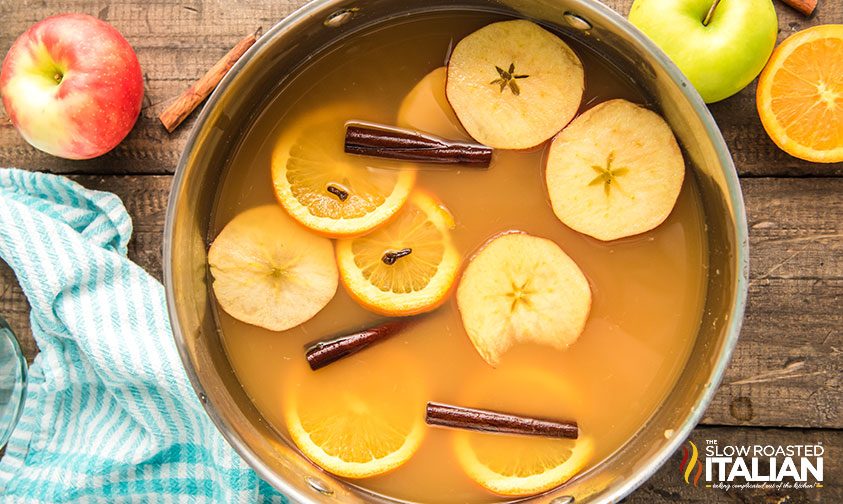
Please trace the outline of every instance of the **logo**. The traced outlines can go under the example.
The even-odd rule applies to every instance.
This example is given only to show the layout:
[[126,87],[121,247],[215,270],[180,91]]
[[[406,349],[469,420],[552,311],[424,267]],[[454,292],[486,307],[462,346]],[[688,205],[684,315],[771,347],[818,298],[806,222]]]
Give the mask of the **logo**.
[[699,460],[699,452],[697,447],[690,439],[682,449],[683,456],[680,465],[680,471],[684,476],[684,480],[686,484],[691,484],[695,487],[699,487],[699,481],[703,471],[703,464]]
[[708,439],[701,450],[694,442],[689,440],[682,448],[682,455],[680,465],[680,473],[685,483],[698,488],[704,484],[705,488],[713,488],[725,490],[738,489],[818,489],[823,487],[824,449],[823,444],[777,445],[763,445],[721,444],[716,440]]

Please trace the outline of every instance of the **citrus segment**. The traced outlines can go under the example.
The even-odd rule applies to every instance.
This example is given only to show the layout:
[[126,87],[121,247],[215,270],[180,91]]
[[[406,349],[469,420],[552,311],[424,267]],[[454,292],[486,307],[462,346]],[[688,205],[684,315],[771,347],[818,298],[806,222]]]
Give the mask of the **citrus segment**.
[[[457,431],[455,435],[455,449],[459,462],[469,477],[485,488],[495,493],[510,496],[526,496],[549,490],[562,484],[578,473],[590,462],[593,455],[593,442],[589,436],[581,434],[577,440],[486,433],[471,431]],[[574,419],[580,408],[580,402],[572,387],[554,374],[539,369],[525,368],[502,370],[474,385],[474,400],[478,406],[525,415],[546,416],[549,410],[554,418]]]
[[382,227],[364,237],[342,240],[337,243],[337,258],[343,283],[354,298],[367,308],[381,314],[401,316],[416,314],[432,310],[443,302],[455,279],[460,262],[460,255],[451,241],[450,231],[455,225],[453,217],[441,203],[425,192],[415,191],[405,206],[394,219]]
[[213,280],[213,289],[217,300],[224,311],[241,321],[275,331],[284,331],[305,322],[321,310],[334,296],[338,283],[338,275],[330,240],[311,234],[297,224],[276,203],[248,210],[235,217],[220,233],[209,248],[208,260]]
[[814,162],[830,163],[843,161],[843,24],[816,26],[797,33],[785,40],[774,52],[759,81],[756,98],[758,111],[765,129],[773,141],[783,150],[796,157]]
[[280,203],[295,219],[310,229],[330,237],[344,237],[360,235],[373,229],[394,215],[405,202],[415,181],[415,171],[400,163],[348,155],[344,151],[345,122],[352,119],[368,119],[366,111],[350,105],[333,105],[304,116],[285,129],[274,150],[272,160],[272,175],[275,192]]
[[307,379],[292,379],[285,414],[287,426],[292,440],[309,459],[330,473],[349,478],[363,478],[385,473],[403,464],[414,454],[423,440],[425,429],[423,417],[424,394],[418,369],[393,351],[388,358],[371,358],[361,365],[352,361],[337,363],[316,373],[300,368],[301,373],[307,373]]

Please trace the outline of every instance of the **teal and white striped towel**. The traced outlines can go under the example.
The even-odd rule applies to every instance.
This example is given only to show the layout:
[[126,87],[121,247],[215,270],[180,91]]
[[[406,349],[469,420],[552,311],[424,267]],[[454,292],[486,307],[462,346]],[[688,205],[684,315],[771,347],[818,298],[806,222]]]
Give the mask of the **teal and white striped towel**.
[[25,409],[0,464],[0,494],[3,502],[287,502],[284,498],[247,467],[216,430],[204,412],[185,375],[171,335],[162,285],[125,257],[133,225],[120,199],[113,194],[88,190],[63,177],[0,168],[0,257],[12,267],[31,305],[31,327],[40,351],[31,367]]

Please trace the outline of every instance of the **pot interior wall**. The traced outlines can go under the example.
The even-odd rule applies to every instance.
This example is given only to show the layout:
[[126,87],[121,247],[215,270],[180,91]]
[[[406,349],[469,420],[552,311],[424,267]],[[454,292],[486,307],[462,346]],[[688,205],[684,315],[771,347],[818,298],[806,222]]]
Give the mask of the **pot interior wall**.
[[[266,100],[284,83],[278,77],[288,75],[329,43],[384,18],[408,15],[408,9],[424,10],[469,7],[519,13],[563,30],[596,47],[647,90],[661,108],[680,140],[703,192],[709,234],[710,258],[708,295],[698,337],[687,366],[661,408],[635,438],[609,460],[561,490],[532,500],[540,503],[571,494],[579,502],[593,498],[616,500],[657,469],[659,460],[668,451],[673,451],[707,406],[701,402],[717,384],[736,337],[743,304],[745,264],[741,263],[745,222],[733,168],[720,135],[694,111],[703,104],[689,101],[681,88],[691,84],[674,82],[666,69],[644,54],[641,44],[617,25],[621,17],[589,0],[468,0],[457,4],[448,0],[409,2],[393,0],[328,1],[296,13],[268,32],[226,79],[207,106],[186,148],[171,198],[165,262],[174,329],[187,370],[209,414],[241,454],[269,482],[300,501],[362,502],[363,492],[332,479],[299,457],[263,420],[238,383],[224,353],[212,314],[206,278],[206,258],[208,225],[226,162]],[[358,7],[346,23],[336,27],[326,26],[326,20],[340,9]],[[570,16],[573,12],[592,26],[583,32],[581,21]],[[377,497],[365,494],[367,501]]]

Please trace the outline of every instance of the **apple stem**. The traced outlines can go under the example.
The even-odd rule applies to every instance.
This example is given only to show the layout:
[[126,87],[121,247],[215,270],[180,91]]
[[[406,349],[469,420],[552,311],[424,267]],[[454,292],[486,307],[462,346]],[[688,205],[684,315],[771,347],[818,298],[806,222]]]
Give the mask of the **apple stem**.
[[714,13],[720,2],[720,0],[714,0],[708,12],[703,21],[703,26],[708,26],[712,18]]
[[57,72],[54,76],[54,80],[55,80],[57,84],[60,84],[62,82],[63,76],[62,74]]

